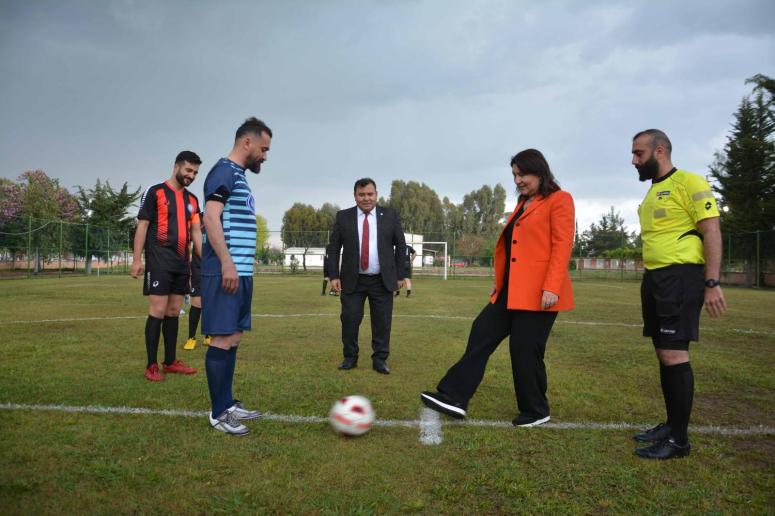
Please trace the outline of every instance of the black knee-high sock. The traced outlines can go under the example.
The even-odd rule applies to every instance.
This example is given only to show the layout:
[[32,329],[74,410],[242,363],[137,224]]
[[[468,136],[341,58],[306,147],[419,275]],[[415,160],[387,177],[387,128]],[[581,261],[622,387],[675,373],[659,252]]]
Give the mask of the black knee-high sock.
[[162,320],[149,315],[146,322],[145,329],[145,339],[147,355],[147,367],[149,367],[157,362],[157,357],[158,347],[162,324]]
[[665,382],[666,402],[668,409],[668,420],[672,431],[672,435],[676,442],[681,445],[685,444],[688,439],[687,431],[693,403],[694,385],[693,371],[689,362],[669,366],[665,366]]
[[325,295],[326,288],[327,282],[327,280],[323,280],[322,285],[322,290],[321,295]]
[[164,364],[170,365],[175,361],[176,355],[176,348],[179,323],[179,317],[177,316],[173,317],[165,316],[162,327],[162,332],[164,341],[165,357]]
[[665,406],[666,418],[666,424],[671,427],[670,414],[670,410],[668,404],[669,395],[667,385],[667,379],[666,366],[660,362],[659,364],[660,374],[660,382]]
[[201,308],[199,307],[192,306],[189,312],[189,334],[188,338],[191,339],[195,337],[197,328],[199,323],[201,312]]

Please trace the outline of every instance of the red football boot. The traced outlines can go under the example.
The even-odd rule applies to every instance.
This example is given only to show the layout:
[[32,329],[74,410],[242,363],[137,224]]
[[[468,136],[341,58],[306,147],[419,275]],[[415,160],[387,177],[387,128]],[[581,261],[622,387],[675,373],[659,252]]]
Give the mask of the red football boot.
[[144,375],[147,380],[152,381],[164,381],[165,378],[159,371],[158,365],[154,363],[146,369]]
[[195,368],[191,368],[184,364],[181,360],[177,359],[171,365],[163,364],[163,371],[166,373],[173,373],[189,375],[195,374],[197,372]]

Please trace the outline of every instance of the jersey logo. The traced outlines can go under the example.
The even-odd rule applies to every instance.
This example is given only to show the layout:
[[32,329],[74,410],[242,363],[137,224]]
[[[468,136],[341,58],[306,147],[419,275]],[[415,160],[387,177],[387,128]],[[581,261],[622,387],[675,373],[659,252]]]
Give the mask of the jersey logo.
[[663,197],[666,197],[670,195],[670,191],[660,191],[656,193],[657,198],[660,199]]
[[187,206],[187,210],[189,214],[193,213],[194,212],[194,208],[192,204],[190,202]]
[[710,210],[712,207],[712,203],[709,201],[705,203],[705,208],[706,210]]

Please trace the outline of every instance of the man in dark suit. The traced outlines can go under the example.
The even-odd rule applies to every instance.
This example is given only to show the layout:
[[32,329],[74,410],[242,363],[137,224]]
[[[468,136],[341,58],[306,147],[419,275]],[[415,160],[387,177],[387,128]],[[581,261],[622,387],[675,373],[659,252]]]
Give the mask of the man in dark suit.
[[[358,342],[359,327],[363,318],[365,299],[369,300],[372,336],[372,368],[381,374],[390,374],[386,362],[388,357],[393,305],[393,291],[402,287],[405,274],[404,270],[405,238],[397,213],[389,208],[377,206],[377,192],[375,183],[370,177],[357,180],[354,186],[355,206],[337,213],[327,249],[328,270],[331,280],[331,287],[340,294],[343,351],[344,359],[338,369],[347,370],[357,367],[359,347]],[[340,252],[342,257],[340,270]]]

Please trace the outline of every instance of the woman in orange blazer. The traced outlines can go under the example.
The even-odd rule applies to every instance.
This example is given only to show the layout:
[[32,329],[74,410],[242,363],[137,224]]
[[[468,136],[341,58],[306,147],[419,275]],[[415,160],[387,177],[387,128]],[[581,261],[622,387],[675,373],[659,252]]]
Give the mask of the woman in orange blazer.
[[519,415],[513,421],[514,426],[529,427],[544,423],[550,420],[549,404],[546,397],[547,383],[544,355],[547,340],[558,312],[573,309],[574,302],[568,267],[573,245],[575,218],[572,196],[561,190],[541,152],[534,149],[527,149],[515,155],[511,161],[512,171],[519,194],[519,200],[496,244],[494,256],[495,283],[490,296],[490,302],[474,320],[464,355],[447,373],[438,384],[437,392],[422,392],[421,399],[425,405],[439,412],[461,419],[465,417],[468,404],[482,380],[488,359],[503,339],[509,336],[509,346]]

